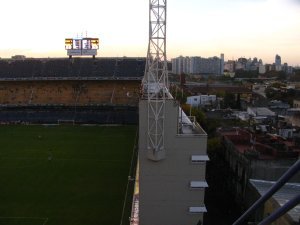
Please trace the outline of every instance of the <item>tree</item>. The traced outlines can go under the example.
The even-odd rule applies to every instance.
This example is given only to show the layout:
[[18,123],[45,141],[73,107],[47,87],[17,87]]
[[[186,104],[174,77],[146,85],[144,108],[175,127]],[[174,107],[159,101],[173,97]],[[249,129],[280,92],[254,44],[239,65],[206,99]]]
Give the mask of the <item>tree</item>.
[[258,72],[257,70],[251,71],[247,71],[240,69],[241,70],[236,70],[235,75],[236,78],[257,78],[258,76]]
[[187,100],[187,95],[183,89],[179,88],[176,86],[172,87],[171,88],[171,93],[174,98],[180,102],[180,104],[185,104]]
[[218,97],[224,98],[225,96],[225,91],[221,90],[220,92],[219,90],[216,94],[217,98]]
[[283,81],[287,79],[287,76],[285,72],[284,71],[280,71],[278,75],[278,79]]
[[181,107],[184,112],[189,116],[191,112],[191,116],[195,116],[197,122],[201,124],[201,125],[205,124],[206,118],[206,116],[204,112],[200,109],[195,107],[191,107],[191,105],[187,104],[183,104]]
[[216,137],[208,139],[207,146],[207,151],[210,153],[215,150],[217,150],[221,148],[222,147],[221,142],[219,137]]
[[224,100],[224,107],[227,108],[234,108],[236,107],[236,103],[235,96],[233,93],[225,93]]
[[203,124],[205,123],[206,117],[205,113],[200,109],[193,107],[192,110],[192,116],[196,116],[195,117],[198,123]]
[[241,108],[241,104],[240,93],[238,93],[237,96],[236,104],[236,108],[239,109]]
[[280,82],[274,82],[272,85],[272,87],[277,88],[281,88],[279,87],[285,86]]

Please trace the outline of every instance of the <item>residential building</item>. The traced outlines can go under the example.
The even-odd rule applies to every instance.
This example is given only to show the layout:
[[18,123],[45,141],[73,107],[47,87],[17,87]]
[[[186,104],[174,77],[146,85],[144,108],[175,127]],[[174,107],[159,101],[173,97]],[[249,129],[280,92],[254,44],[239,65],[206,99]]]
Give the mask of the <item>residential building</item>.
[[191,105],[192,107],[196,107],[208,105],[212,105],[212,104],[216,103],[217,99],[216,95],[200,95],[196,96],[191,96],[187,97],[187,101],[186,103]]
[[282,67],[282,69],[287,75],[291,75],[293,72],[293,67],[287,65],[289,64],[285,63],[284,63]]
[[281,57],[277,54],[275,57],[275,70],[277,71],[281,71],[282,69],[281,61]]
[[228,60],[228,61],[224,63],[224,70],[230,72],[235,72],[236,61],[232,60]]
[[259,68],[259,74],[265,74],[266,72],[266,66],[264,65],[260,65]]
[[184,66],[183,66],[185,59],[184,61],[184,57],[180,56],[171,60],[172,64],[172,73],[177,74],[182,74],[183,72],[183,70]]
[[300,108],[300,100],[295,100],[297,99],[293,100],[293,108]]
[[250,117],[251,117],[259,123],[260,123],[267,120],[275,122],[275,118],[276,114],[272,111],[266,107],[247,107],[247,111]]
[[220,58],[216,57],[207,58],[203,58],[198,56],[192,57],[182,57],[182,56],[172,59],[172,72],[175,74],[187,73],[188,74],[206,74],[223,75],[224,71],[224,54],[221,54]]
[[[286,140],[279,136],[268,133],[266,134],[238,128],[226,129],[225,128],[218,131],[221,137],[224,148],[224,159],[228,162],[230,174],[229,179],[229,185],[231,189],[236,196],[236,201],[245,204],[245,199],[248,195],[249,179],[265,180],[270,181],[276,181],[289,169],[291,165],[295,163],[300,155],[300,144],[295,143],[293,140]],[[289,182],[300,182],[300,174],[296,174]]]

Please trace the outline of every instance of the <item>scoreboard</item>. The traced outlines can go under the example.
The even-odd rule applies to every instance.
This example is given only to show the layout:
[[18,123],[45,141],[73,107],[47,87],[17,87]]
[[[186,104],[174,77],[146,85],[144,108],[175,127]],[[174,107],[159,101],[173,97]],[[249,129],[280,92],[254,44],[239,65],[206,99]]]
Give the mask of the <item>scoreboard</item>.
[[99,39],[97,38],[90,38],[87,37],[83,38],[66,38],[65,41],[65,48],[67,51],[67,55],[70,56],[93,56],[97,55],[97,51],[99,48]]

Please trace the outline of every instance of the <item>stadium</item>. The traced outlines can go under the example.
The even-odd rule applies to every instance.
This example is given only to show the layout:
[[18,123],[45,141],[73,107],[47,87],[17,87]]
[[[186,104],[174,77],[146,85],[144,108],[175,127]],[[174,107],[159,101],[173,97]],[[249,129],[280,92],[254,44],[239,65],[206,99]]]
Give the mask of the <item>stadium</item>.
[[[178,102],[169,91],[168,78],[168,65],[166,53],[166,1],[154,1],[149,1],[149,41],[147,58],[96,58],[99,42],[98,38],[66,38],[65,42],[68,58],[48,59],[27,59],[21,56],[16,56],[11,59],[0,60],[0,142],[3,149],[0,153],[0,183],[5,185],[0,191],[0,225],[65,225],[128,224],[133,225],[202,224],[204,214],[207,210],[204,203],[205,188],[209,186],[205,180],[206,162],[210,160],[206,153],[207,135],[193,116],[188,117],[181,108]],[[93,56],[89,58],[78,58],[74,56]]]
[[137,123],[137,106],[140,90],[140,83],[143,76],[145,65],[145,58],[96,58],[96,59],[84,58],[62,59],[37,59],[15,60],[1,60],[0,63],[0,122],[9,122],[50,123],[56,123],[59,121],[72,121],[75,123],[109,123],[128,124]]
[[121,224],[129,224],[133,187],[134,183],[127,177],[134,177],[137,155],[136,145],[137,141],[138,106],[140,91],[141,80],[144,74],[145,64],[145,58],[122,58],[77,58],[5,59],[0,59],[0,121],[1,125],[0,180],[1,185],[0,198],[0,225],[32,225]]

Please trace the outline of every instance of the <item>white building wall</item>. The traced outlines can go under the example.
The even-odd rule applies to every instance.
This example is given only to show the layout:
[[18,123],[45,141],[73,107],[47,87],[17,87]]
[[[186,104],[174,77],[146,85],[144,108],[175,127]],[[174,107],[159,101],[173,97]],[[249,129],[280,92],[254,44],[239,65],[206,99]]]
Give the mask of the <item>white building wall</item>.
[[190,60],[189,57],[185,57],[183,60],[183,73],[188,74],[189,72],[190,62],[189,64]]
[[266,69],[265,65],[260,65],[259,68],[259,74],[265,74],[266,73]]
[[194,107],[196,107],[200,105],[201,103],[200,96],[190,96],[188,97],[187,98],[187,104],[192,105]]
[[178,59],[175,58],[171,59],[172,65],[172,72],[173,74],[177,74],[177,60]]
[[176,65],[176,71],[174,68],[173,73],[178,74],[182,73],[183,72],[189,74],[202,74],[200,73],[209,74],[217,74],[215,75],[223,74],[224,68],[224,54],[221,54],[221,58],[215,57],[208,58],[194,57],[185,57],[179,56],[181,57],[176,58],[176,63],[175,60],[172,60],[172,67],[174,66],[175,67]]
[[293,100],[293,107],[296,108],[300,108],[300,100]]
[[224,55],[223,52],[220,56],[220,73],[218,74],[223,75],[224,73]]
[[177,74],[182,74],[184,72],[185,68],[185,63],[186,59],[184,57],[180,56],[181,57],[174,58],[171,60],[172,64],[172,73]]
[[[177,225],[198,224],[200,219],[203,225],[203,213],[206,209],[204,203],[205,186],[198,188],[191,187],[192,181],[197,184],[206,184],[205,179],[206,161],[207,136],[205,132],[186,134],[180,134],[178,131],[179,107],[172,99],[166,100],[165,107],[166,115],[168,115],[165,119],[165,144],[166,158],[160,161],[156,162],[149,160],[147,156],[148,149],[147,146],[147,140],[148,136],[147,131],[147,111],[147,100],[141,100],[139,106],[139,166],[140,170],[139,179],[140,183],[139,190],[139,225]],[[200,162],[193,162],[192,159],[196,157],[205,159]],[[204,209],[200,213],[198,209]]]
[[216,96],[217,95],[201,95],[197,96],[191,96],[187,97],[187,102],[185,103],[192,105],[194,107],[202,106],[205,105],[209,105],[215,103],[217,99]]
[[281,71],[282,70],[282,66],[280,65],[275,65],[275,70],[277,71]]
[[236,70],[245,69],[245,65],[240,62],[237,62],[236,65]]

